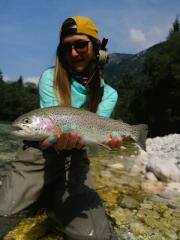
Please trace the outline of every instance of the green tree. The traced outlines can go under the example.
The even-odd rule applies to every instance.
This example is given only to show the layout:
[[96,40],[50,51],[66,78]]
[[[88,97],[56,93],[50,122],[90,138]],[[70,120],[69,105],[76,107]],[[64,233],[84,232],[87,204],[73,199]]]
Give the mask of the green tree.
[[3,82],[3,74],[1,70],[0,71],[0,82]]
[[177,15],[175,21],[174,19],[173,25],[169,32],[169,34],[167,38],[168,39],[174,34],[179,33],[180,31],[180,24],[179,15]]
[[24,84],[27,91],[32,94],[38,95],[38,88],[36,84],[32,82],[27,82]]
[[6,120],[10,121],[13,120],[22,114],[38,107],[39,107],[39,101],[37,91],[36,93],[32,93],[27,87],[23,87],[17,82],[6,82],[8,83],[4,83],[1,87],[0,98],[0,120]]
[[17,81],[17,83],[21,86],[23,86],[23,77],[21,75]]
[[115,118],[121,118],[126,121],[130,123],[134,123],[136,121],[134,116],[134,112],[132,108],[132,104],[135,98],[136,92],[137,82],[135,78],[129,73],[128,73],[124,75],[123,76],[120,80],[117,89],[119,93],[119,100],[116,107],[115,112]]

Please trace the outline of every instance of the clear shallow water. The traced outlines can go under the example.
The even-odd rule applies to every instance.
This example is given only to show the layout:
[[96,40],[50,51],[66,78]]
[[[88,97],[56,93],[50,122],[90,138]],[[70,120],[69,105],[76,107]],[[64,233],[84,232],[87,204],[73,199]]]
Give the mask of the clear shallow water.
[[[96,187],[102,199],[106,209],[107,214],[118,232],[119,236],[119,239],[140,240],[146,240],[150,239],[157,240],[169,240],[180,239],[180,205],[176,202],[170,202],[160,196],[165,184],[161,182],[153,183],[148,181],[141,175],[136,175],[131,172],[131,169],[138,153],[138,148],[131,142],[127,142],[119,151],[109,151],[102,148],[89,148],[88,151],[91,162],[92,174],[93,175]],[[46,213],[42,212],[37,213],[39,214],[23,217],[20,223],[7,235],[5,239],[13,240],[40,239],[45,239],[49,240],[54,239],[62,239],[61,237],[48,232],[47,217]],[[6,124],[0,124],[0,166],[2,167],[5,163],[13,160],[18,147],[21,147],[21,141],[17,141],[14,137],[10,135],[11,127]]]
[[18,147],[20,147],[22,143],[21,141],[14,138],[11,134],[12,129],[10,125],[8,124],[0,123],[0,164],[8,161],[12,161],[16,152]]

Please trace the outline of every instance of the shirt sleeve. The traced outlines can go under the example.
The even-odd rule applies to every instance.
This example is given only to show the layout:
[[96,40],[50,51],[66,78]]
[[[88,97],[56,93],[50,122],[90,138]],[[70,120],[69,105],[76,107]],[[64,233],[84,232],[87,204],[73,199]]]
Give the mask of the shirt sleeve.
[[104,84],[104,91],[102,99],[98,106],[97,112],[96,112],[99,116],[110,117],[114,109],[118,99],[118,95],[117,91],[107,84]]
[[53,69],[46,69],[42,74],[39,81],[39,88],[40,106],[41,108],[53,106],[57,106],[58,105],[58,101],[56,97],[55,96],[53,86]]

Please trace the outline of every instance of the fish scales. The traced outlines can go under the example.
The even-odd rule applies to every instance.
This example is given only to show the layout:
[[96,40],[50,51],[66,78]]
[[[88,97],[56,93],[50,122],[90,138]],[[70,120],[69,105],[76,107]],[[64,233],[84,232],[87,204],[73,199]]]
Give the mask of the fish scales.
[[66,124],[72,129],[77,129],[84,138],[87,138],[87,134],[88,135],[90,139],[98,140],[102,142],[108,134],[112,132],[113,131],[119,131],[121,135],[129,134],[130,135],[134,135],[130,125],[123,123],[121,126],[119,121],[107,118],[97,116],[96,114],[81,109],[71,108],[63,108],[61,114],[59,114],[59,108],[56,108],[52,113],[48,112],[51,109],[47,109],[47,114],[52,120],[55,124],[58,127],[62,129],[64,124]]
[[147,134],[147,125],[143,124],[137,125],[131,125],[124,122],[120,120],[116,120],[109,118],[105,117],[101,117],[96,114],[86,110],[77,108],[67,107],[61,107],[57,106],[55,107],[50,107],[39,109],[34,110],[21,116],[14,121],[12,125],[19,130],[13,132],[14,136],[20,137],[26,140],[41,140],[49,135],[57,127],[63,130],[64,125],[66,125],[71,129],[77,131],[82,138],[88,143],[88,142],[101,144],[109,134],[114,131],[118,131],[122,137],[127,134],[143,148],[145,147],[145,141]]

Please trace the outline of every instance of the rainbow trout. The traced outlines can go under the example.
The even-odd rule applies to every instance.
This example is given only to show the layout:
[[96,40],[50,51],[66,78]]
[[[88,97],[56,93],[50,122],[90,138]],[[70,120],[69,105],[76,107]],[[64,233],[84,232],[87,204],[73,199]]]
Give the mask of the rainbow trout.
[[12,124],[12,125],[16,130],[11,133],[16,136],[25,140],[39,141],[49,136],[50,132],[52,134],[58,128],[63,131],[65,125],[69,127],[67,128],[77,131],[79,135],[83,138],[86,144],[93,144],[93,143],[102,145],[102,143],[107,137],[110,133],[114,131],[118,131],[122,137],[127,134],[137,143],[139,144],[141,148],[145,149],[145,142],[147,134],[147,125],[143,124],[135,125],[130,125],[120,120],[116,120],[109,118],[105,117],[101,117],[94,113],[87,111],[83,109],[68,107],[61,107],[57,106],[55,107],[50,107],[39,109],[34,110],[24,114],[16,119]]

